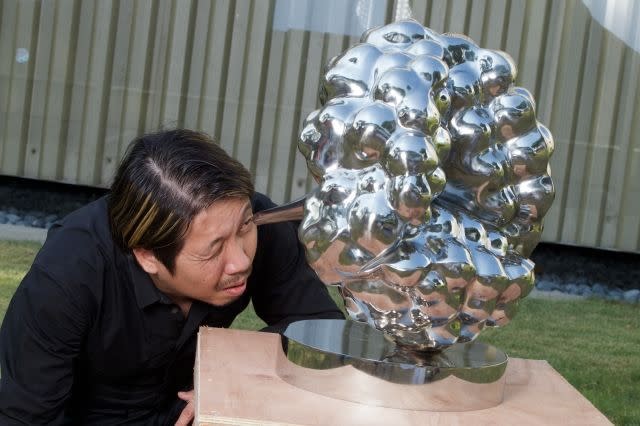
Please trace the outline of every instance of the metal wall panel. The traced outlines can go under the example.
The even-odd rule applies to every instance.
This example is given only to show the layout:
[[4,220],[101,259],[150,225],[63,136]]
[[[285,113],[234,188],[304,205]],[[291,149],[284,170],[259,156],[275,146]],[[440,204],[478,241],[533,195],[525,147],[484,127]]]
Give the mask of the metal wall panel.
[[[327,60],[356,42],[352,15],[332,12],[338,4],[325,1],[253,0],[59,0],[55,1],[2,0],[0,8],[0,174],[107,187],[128,142],[141,133],[165,127],[183,126],[206,131],[253,172],[257,187],[279,203],[304,195],[313,185],[295,145],[303,118],[317,106],[317,83]],[[409,5],[414,18],[438,32],[463,32],[485,47],[508,51],[519,65],[518,84],[531,90],[538,103],[538,118],[554,133],[556,148],[551,167],[556,189],[556,202],[547,216],[543,240],[640,252],[640,121],[639,54],[601,25],[581,0],[351,0],[354,15],[365,7],[381,9],[386,23]],[[308,9],[296,29],[277,29],[274,24],[276,15],[294,7]],[[318,30],[311,20],[324,14],[343,32]],[[640,2],[631,3],[628,19],[638,17]]]

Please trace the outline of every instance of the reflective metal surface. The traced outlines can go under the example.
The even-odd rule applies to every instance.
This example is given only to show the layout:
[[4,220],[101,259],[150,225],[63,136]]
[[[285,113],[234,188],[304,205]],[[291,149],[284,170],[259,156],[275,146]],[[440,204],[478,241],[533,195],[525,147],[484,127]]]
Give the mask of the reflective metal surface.
[[277,206],[272,208],[255,213],[253,217],[253,221],[257,226],[261,225],[286,221],[295,221],[303,219],[305,198],[304,196],[303,198],[296,200],[281,206]]
[[419,350],[440,350],[457,342],[471,342],[485,326],[506,325],[515,314],[519,300],[530,292],[534,283],[533,264],[528,258],[540,238],[543,217],[553,201],[554,191],[548,164],[555,145],[549,131],[535,119],[535,103],[527,89],[515,86],[516,67],[507,53],[480,48],[465,35],[438,34],[414,21],[406,20],[368,31],[359,43],[330,61],[320,84],[321,107],[306,118],[298,145],[319,187],[307,196],[299,236],[306,249],[308,261],[325,284],[339,286],[350,316],[387,333],[399,344]]
[[397,346],[381,332],[362,323],[340,320],[306,320],[290,324],[283,336],[284,351],[277,362],[277,374],[286,381],[301,388],[332,397],[370,405],[417,410],[452,411],[478,410],[497,405],[502,401],[504,388],[504,374],[507,363],[506,355],[495,348],[478,342],[456,345],[439,352],[415,352]]

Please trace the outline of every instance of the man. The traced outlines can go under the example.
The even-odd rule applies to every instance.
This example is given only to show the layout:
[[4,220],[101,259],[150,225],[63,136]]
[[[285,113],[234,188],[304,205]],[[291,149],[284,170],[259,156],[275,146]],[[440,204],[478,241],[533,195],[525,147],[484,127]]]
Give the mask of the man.
[[143,136],[133,142],[118,170],[109,194],[73,213],[51,228],[45,243],[11,301],[0,332],[0,424],[160,424],[187,423],[193,419],[192,381],[198,326],[228,327],[251,300],[257,314],[275,331],[300,318],[342,318],[321,282],[307,265],[292,222],[256,227],[252,220],[253,213],[275,205],[267,197],[254,193],[249,172],[202,133],[185,130],[175,130]]

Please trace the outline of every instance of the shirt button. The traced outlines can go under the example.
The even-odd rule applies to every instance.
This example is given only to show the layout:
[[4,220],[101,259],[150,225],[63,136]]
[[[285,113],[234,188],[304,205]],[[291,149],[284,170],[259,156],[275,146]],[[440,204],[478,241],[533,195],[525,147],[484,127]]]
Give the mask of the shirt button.
[[170,312],[173,314],[178,314],[180,311],[179,307],[175,306],[172,307]]

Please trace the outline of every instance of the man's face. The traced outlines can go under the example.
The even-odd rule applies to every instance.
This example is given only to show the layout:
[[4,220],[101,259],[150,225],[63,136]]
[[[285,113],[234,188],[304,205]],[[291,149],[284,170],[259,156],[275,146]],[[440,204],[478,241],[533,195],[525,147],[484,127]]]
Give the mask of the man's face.
[[161,264],[156,273],[150,275],[158,288],[178,303],[197,300],[210,304],[220,306],[228,304],[239,298],[245,292],[257,246],[257,229],[253,221],[253,212],[248,198],[229,198],[214,202],[211,206],[195,216],[186,234],[183,247],[176,257],[174,274],[173,275]]

